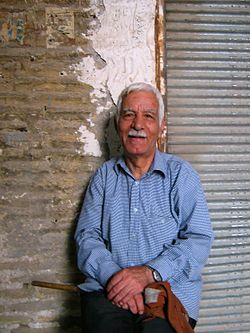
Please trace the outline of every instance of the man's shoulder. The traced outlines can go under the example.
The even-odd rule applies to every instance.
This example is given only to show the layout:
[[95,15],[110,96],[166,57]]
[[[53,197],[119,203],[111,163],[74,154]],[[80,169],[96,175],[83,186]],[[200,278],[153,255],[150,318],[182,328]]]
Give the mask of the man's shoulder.
[[113,169],[114,167],[117,163],[120,158],[118,157],[114,157],[110,159],[105,161],[100,167],[102,169]]
[[119,159],[118,157],[114,157],[104,162],[103,163],[103,164],[98,167],[95,173],[95,174],[106,175],[115,172],[116,166]]
[[158,156],[162,161],[164,163],[168,165],[176,166],[179,165],[179,166],[183,165],[188,164],[188,162],[179,156],[178,156],[174,154],[162,152],[158,152]]
[[178,172],[180,169],[184,170],[184,169],[188,172],[196,173],[196,171],[190,162],[181,157],[174,154],[167,153],[163,152],[159,152],[159,159],[160,159],[163,166],[165,168],[169,170]]
[[117,162],[117,160],[116,158],[112,158],[112,159],[106,161],[98,167],[97,168],[90,178],[90,186],[96,184],[94,185],[98,184],[104,187],[108,180],[113,180],[116,175],[115,167]]

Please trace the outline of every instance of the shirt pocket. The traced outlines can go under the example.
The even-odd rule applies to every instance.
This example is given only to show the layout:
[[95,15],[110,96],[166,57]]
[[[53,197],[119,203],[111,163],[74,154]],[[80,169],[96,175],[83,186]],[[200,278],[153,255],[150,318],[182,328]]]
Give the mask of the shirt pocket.
[[173,216],[169,213],[162,215],[164,214],[159,214],[152,212],[148,218],[148,230],[153,238],[155,242],[156,242],[162,245],[169,245],[174,243],[177,237],[178,233],[178,226],[177,222]]

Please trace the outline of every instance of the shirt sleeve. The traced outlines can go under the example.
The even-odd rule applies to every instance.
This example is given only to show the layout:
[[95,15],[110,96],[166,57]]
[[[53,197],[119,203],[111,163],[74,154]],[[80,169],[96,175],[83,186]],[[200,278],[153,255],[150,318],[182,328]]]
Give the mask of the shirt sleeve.
[[87,189],[84,200],[75,234],[75,238],[77,246],[77,261],[79,269],[86,277],[90,277],[96,280],[104,287],[111,276],[121,269],[113,260],[111,252],[106,249],[105,241],[102,237],[101,230],[102,212],[104,192],[104,187],[102,174],[100,168],[92,178]]
[[168,280],[170,283],[176,281],[182,282],[201,279],[201,273],[209,255],[213,239],[213,233],[209,216],[208,209],[205,197],[199,177],[195,170],[190,167],[184,167],[179,172],[175,179],[171,192],[172,215],[178,220],[179,228],[179,232],[177,237],[173,244],[165,246],[161,254],[156,258],[152,260],[147,264],[157,270],[161,275],[164,280]]

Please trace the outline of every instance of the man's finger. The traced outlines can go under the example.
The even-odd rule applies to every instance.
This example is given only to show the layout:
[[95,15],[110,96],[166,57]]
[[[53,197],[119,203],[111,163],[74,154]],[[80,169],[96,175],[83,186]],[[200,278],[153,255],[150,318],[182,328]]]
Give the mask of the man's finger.
[[138,313],[141,315],[144,313],[144,305],[143,298],[142,294],[138,294],[134,296],[134,298],[137,308]]
[[127,303],[127,299],[128,301],[133,295],[133,290],[131,286],[128,287],[127,284],[122,284],[117,285],[110,290],[107,295],[108,299],[111,300],[116,303],[123,302],[123,303]]
[[128,310],[129,308],[128,304],[125,304],[121,303],[120,305],[123,309]]
[[131,298],[127,304],[128,304],[129,309],[133,314],[137,314],[138,312],[137,305],[134,298]]

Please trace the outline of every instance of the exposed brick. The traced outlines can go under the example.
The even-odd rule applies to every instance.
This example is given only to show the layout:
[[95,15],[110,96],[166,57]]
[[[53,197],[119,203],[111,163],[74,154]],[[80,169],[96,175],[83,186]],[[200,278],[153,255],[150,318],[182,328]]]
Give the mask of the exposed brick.
[[[66,0],[43,1],[29,0],[2,0],[0,6],[0,156],[1,161],[0,180],[0,218],[1,222],[0,249],[1,254],[0,263],[0,331],[4,333],[75,333],[79,332],[79,296],[75,294],[31,286],[31,280],[43,280],[52,282],[77,284],[84,279],[77,269],[75,259],[74,231],[84,190],[91,174],[104,159],[78,153],[81,147],[78,130],[81,125],[88,127],[90,115],[101,123],[90,96],[94,87],[79,81],[71,65],[79,63],[83,57],[92,56],[95,52],[85,35],[93,22],[98,22],[87,0],[74,1]],[[64,8],[74,15],[74,36],[70,38],[56,30],[53,35],[60,43],[54,48],[48,47],[48,23],[45,19],[49,8]],[[103,10],[102,1],[96,1],[96,6]],[[105,142],[102,146],[105,155]]]

